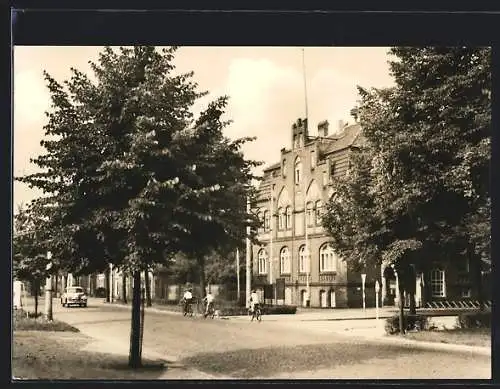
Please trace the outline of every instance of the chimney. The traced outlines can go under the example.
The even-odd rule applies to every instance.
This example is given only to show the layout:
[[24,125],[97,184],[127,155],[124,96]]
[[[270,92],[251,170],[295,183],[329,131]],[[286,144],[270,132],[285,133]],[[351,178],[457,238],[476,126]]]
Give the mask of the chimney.
[[343,123],[345,122],[343,120],[339,120],[338,123],[338,130],[339,132],[343,130],[347,123]]
[[327,137],[328,135],[328,130],[329,124],[327,120],[321,121],[323,122],[318,123],[318,136],[321,137]]

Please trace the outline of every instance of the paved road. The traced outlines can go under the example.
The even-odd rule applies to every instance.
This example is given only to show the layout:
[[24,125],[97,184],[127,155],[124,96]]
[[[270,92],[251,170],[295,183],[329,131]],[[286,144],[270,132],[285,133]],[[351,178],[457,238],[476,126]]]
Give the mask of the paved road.
[[[222,378],[326,378],[330,379],[363,378],[375,379],[436,378],[442,379],[457,378],[491,378],[491,357],[464,352],[454,352],[438,350],[420,349],[404,344],[384,344],[379,341],[347,336],[329,329],[327,322],[321,323],[274,321],[251,322],[247,320],[230,320],[194,318],[187,318],[177,314],[146,312],[144,333],[144,353],[151,352],[173,362],[185,365],[200,371],[200,378],[206,378],[203,373]],[[88,308],[63,308],[58,304],[54,304],[54,318],[72,324],[88,335],[104,340],[124,350],[128,350],[130,331],[130,310],[102,304],[102,300],[90,300]]]

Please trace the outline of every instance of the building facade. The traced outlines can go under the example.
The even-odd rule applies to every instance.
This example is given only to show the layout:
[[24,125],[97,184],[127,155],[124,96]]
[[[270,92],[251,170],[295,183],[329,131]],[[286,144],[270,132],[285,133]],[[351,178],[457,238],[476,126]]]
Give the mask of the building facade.
[[[375,307],[375,284],[379,284],[379,305],[398,305],[397,291],[398,285],[397,273],[391,268],[380,267],[367,271],[365,275],[348,270],[345,262],[337,255],[328,235],[321,225],[321,217],[325,205],[335,192],[332,179],[349,173],[349,154],[364,144],[360,125],[356,123],[348,126],[341,123],[334,133],[329,134],[329,123],[325,121],[318,124],[318,136],[309,136],[307,121],[299,119],[293,125],[291,131],[291,147],[281,149],[280,161],[266,168],[252,210],[259,215],[262,224],[258,230],[259,245],[252,245],[252,285],[266,302],[271,303],[330,308],[345,307],[362,307],[364,290],[366,307]],[[479,299],[479,295],[489,288],[489,283],[480,279],[483,275],[467,259],[445,260],[438,258],[427,267],[415,270],[415,298],[417,307],[424,306],[430,302],[441,301],[448,302]],[[405,295],[405,303],[409,305],[409,298]],[[482,281],[482,292],[479,286]]]
[[[259,245],[253,245],[253,285],[265,300],[273,300],[277,303],[316,307],[362,307],[363,280],[360,273],[349,272],[345,263],[336,253],[326,232],[321,225],[321,217],[325,204],[333,194],[332,178],[345,175],[349,168],[349,153],[362,143],[359,124],[346,126],[339,123],[339,130],[329,135],[329,124],[325,121],[318,125],[318,137],[309,137],[307,121],[300,119],[291,128],[291,148],[281,148],[281,157],[279,162],[266,168],[260,186],[257,200],[252,207],[262,221],[258,234]],[[380,271],[375,270],[372,274],[366,274],[364,285],[366,305],[374,306],[375,301],[374,284],[380,277]]]

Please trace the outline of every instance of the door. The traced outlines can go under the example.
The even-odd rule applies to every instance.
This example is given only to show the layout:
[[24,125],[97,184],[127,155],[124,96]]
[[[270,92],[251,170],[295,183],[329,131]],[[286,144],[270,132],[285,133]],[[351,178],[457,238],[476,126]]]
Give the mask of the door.
[[306,307],[307,306],[306,297],[307,299],[307,294],[306,290],[302,290],[301,293],[301,303],[303,307]]
[[335,308],[336,306],[336,297],[335,290],[331,290],[330,293],[330,306],[331,308]]
[[320,292],[320,307],[324,308],[328,307],[327,300],[327,296],[328,298],[326,291],[322,290]]

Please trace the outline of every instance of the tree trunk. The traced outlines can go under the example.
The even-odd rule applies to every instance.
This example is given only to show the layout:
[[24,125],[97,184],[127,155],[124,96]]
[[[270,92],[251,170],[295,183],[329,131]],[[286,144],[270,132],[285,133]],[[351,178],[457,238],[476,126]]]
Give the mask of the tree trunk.
[[147,307],[151,307],[152,306],[151,297],[151,291],[150,284],[149,271],[147,268],[145,271],[145,285],[146,301],[146,305]]
[[409,294],[410,301],[409,308],[409,314],[412,315],[416,315],[416,305],[415,294],[412,290]]
[[104,288],[106,292],[105,302],[110,303],[110,271],[108,266],[105,271],[105,288]]
[[205,274],[205,259],[203,255],[199,255],[198,257],[199,271],[199,278],[201,293],[201,298],[204,298],[206,294]]
[[37,317],[38,309],[38,289],[38,281],[36,280],[33,281],[33,286],[35,290],[34,298],[35,300],[35,318]]
[[123,303],[127,304],[127,287],[126,283],[127,279],[127,276],[125,272],[122,272],[122,297]]
[[55,276],[55,297],[59,297],[59,288],[58,290],[59,284],[59,271],[56,271]]
[[140,341],[141,327],[141,276],[140,271],[134,271],[133,276],[132,310],[130,342],[129,361],[129,367],[133,368],[137,368],[142,365],[141,356],[141,343]]
[[399,323],[400,334],[402,337],[405,333],[404,322],[404,291],[401,285],[401,283],[399,283]]

